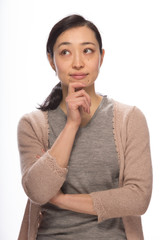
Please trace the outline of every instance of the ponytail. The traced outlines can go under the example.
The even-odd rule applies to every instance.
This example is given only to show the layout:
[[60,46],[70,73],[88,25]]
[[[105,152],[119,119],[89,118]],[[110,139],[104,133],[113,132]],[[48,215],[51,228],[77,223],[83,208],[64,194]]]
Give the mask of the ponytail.
[[39,105],[38,109],[39,109],[43,111],[53,110],[57,108],[60,103],[62,99],[62,93],[61,82],[59,82],[52,90],[48,97],[46,99],[43,104]]

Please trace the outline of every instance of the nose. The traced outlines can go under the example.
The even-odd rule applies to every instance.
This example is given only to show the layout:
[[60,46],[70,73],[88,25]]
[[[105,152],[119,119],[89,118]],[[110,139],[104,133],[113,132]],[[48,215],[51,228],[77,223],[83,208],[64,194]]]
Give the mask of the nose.
[[84,67],[84,64],[83,57],[80,53],[76,52],[78,53],[75,53],[73,57],[73,61],[72,66],[73,68],[78,70]]

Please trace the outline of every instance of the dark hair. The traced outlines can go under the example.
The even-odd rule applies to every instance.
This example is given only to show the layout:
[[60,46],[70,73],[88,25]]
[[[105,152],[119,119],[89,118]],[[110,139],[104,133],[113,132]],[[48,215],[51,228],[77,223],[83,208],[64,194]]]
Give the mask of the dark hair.
[[[102,41],[101,36],[96,26],[91,22],[79,15],[71,15],[64,18],[54,25],[49,35],[46,47],[46,53],[51,55],[52,59],[54,54],[53,52],[53,48],[56,42],[56,41],[60,34],[67,30],[75,27],[86,26],[92,30],[95,34],[95,36],[99,44],[100,53],[102,54]],[[43,104],[40,105],[39,109],[43,111],[52,110],[56,109],[60,103],[62,99],[62,92],[61,83],[59,82],[52,90],[50,94],[46,99]]]

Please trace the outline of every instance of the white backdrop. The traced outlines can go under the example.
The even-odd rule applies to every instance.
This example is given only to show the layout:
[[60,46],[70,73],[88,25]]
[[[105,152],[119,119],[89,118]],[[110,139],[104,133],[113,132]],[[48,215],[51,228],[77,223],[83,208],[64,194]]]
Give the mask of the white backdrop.
[[147,119],[150,131],[152,159],[153,163],[154,181],[153,193],[151,203],[147,212],[143,217],[143,227],[146,240],[160,239],[159,225],[160,203],[160,167],[159,154],[160,124],[159,90],[158,81],[160,81],[160,0],[118,0],[90,1],[83,0],[79,1],[71,0],[64,1],[44,0],[0,0],[0,105],[1,109],[0,126],[0,148],[1,146],[0,157],[1,165],[0,172],[0,239],[5,240],[13,240],[17,238],[27,198],[26,197],[21,186],[21,177],[16,135],[18,121],[22,115],[35,109],[38,103],[42,103],[53,87],[58,81],[47,60],[45,52],[45,47],[49,31],[54,24],[63,17],[73,13],[81,14],[96,24],[101,32],[103,40],[103,46],[106,51],[105,59],[98,79],[96,82],[97,91],[122,102],[138,106],[144,113]]

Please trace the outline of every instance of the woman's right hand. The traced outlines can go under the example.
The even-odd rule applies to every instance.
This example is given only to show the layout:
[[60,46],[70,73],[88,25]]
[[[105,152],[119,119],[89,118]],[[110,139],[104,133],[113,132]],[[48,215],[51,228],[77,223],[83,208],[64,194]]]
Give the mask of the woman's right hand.
[[77,127],[79,127],[81,123],[82,117],[82,113],[84,112],[89,114],[90,112],[91,101],[90,97],[86,92],[84,89],[86,85],[82,83],[76,82],[72,83],[70,83],[68,87],[68,95],[66,98],[67,116],[67,123],[72,124]]

